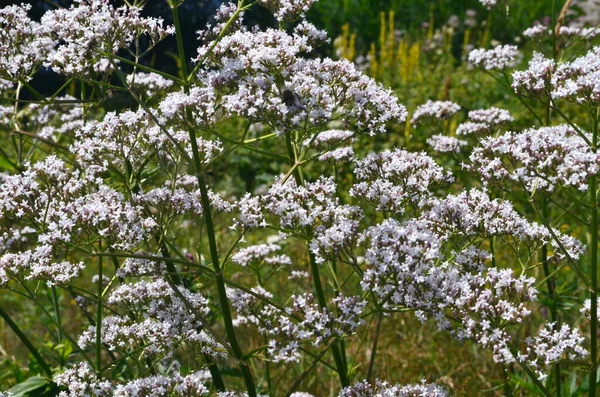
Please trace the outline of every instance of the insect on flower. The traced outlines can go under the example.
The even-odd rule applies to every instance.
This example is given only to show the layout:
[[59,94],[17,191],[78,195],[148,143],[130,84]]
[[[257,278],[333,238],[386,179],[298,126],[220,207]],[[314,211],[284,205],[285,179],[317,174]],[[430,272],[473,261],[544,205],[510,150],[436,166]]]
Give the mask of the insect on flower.
[[285,105],[289,108],[292,108],[296,110],[305,110],[305,106],[302,103],[300,99],[299,95],[292,90],[288,88],[287,88],[283,90],[282,95],[282,100]]

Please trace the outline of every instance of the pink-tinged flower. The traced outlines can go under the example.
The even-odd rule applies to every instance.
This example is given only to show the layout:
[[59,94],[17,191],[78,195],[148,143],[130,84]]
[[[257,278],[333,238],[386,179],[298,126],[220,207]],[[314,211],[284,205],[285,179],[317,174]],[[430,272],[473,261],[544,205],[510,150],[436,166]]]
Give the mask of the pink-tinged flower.
[[555,61],[551,59],[545,58],[543,54],[534,52],[533,57],[530,61],[527,70],[523,71],[515,71],[512,75],[513,80],[512,87],[516,94],[527,94],[536,97],[544,93],[548,93],[551,89],[550,82],[556,67]]
[[[552,191],[561,186],[573,187],[581,191],[587,190],[589,177],[598,173],[600,169],[600,156],[592,151],[586,141],[569,126],[565,125],[535,129],[529,129],[520,133],[510,132],[495,138],[491,137],[482,140],[481,146],[474,149],[470,157],[471,164],[465,165],[466,169],[476,172],[483,177],[484,183],[503,183],[507,180],[511,180],[521,183],[529,192],[540,191]],[[589,141],[592,136],[586,135]]]
[[455,137],[440,135],[434,135],[427,139],[427,144],[431,146],[433,150],[442,153],[456,153],[460,152],[461,148],[467,145],[469,142],[462,140],[458,139]]
[[316,0],[260,0],[257,2],[271,11],[279,22],[287,22],[303,16],[310,8]]
[[412,117],[411,122],[415,125],[417,125],[432,121],[435,122],[441,120],[447,120],[460,111],[461,107],[457,104],[450,101],[433,101],[429,100],[428,102],[418,107]]
[[595,47],[585,55],[578,58],[571,62],[567,62],[559,65],[556,69],[551,81],[553,88],[550,96],[556,99],[560,98],[588,104],[590,106],[596,106],[600,100],[600,47]]
[[490,50],[480,49],[476,49],[471,51],[468,56],[468,60],[469,64],[476,67],[480,67],[486,70],[497,70],[501,71],[506,69],[515,67],[520,60],[521,56],[516,46],[510,45],[499,45]]
[[142,17],[140,8],[126,6],[115,8],[106,0],[78,0],[69,8],[60,8],[46,12],[41,19],[41,23],[47,30],[46,34],[57,42],[56,46],[46,57],[44,65],[62,74],[84,77],[98,73],[107,73],[113,69],[110,59],[100,53],[115,54],[120,48],[127,48],[138,38],[145,35],[151,40],[150,48],[168,35],[174,33],[174,28],[168,27],[164,28],[162,19]]
[[354,171],[357,181],[350,190],[350,195],[365,201],[375,206],[379,211],[388,211],[396,213],[403,213],[408,207],[422,205],[432,196],[431,188],[453,181],[452,174],[436,164],[434,160],[424,153],[412,153],[399,149],[392,151],[386,151],[379,153],[370,153],[363,159],[357,161]]
[[338,397],[368,397],[391,396],[414,397],[446,397],[448,393],[442,388],[434,384],[427,384],[424,379],[421,384],[409,385],[403,385],[397,384],[393,385],[385,381],[376,380],[374,384],[365,380],[356,383],[343,389],[340,393]]

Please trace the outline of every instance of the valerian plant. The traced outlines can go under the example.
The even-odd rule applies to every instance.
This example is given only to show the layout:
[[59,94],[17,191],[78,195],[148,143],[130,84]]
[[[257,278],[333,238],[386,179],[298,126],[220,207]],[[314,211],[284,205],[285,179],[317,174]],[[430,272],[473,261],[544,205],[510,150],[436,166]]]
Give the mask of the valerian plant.
[[[312,0],[274,0],[223,4],[215,16],[216,23],[199,31],[197,53],[185,54],[178,11],[181,1],[168,0],[175,26],[144,16],[137,3],[116,8],[106,0],[78,0],[68,9],[49,10],[39,22],[29,18],[27,5],[0,9],[0,83],[2,87],[0,126],[8,143],[0,149],[5,172],[0,187],[0,287],[31,301],[46,318],[57,344],[72,346],[68,355],[53,357],[2,307],[0,315],[29,351],[42,381],[37,391],[52,390],[62,396],[203,396],[309,395],[300,391],[304,379],[320,365],[333,372],[338,396],[445,396],[445,389],[426,380],[403,386],[375,377],[381,325],[396,312],[413,312],[420,321],[433,320],[441,329],[490,351],[496,363],[528,376],[535,390],[544,395],[560,395],[561,367],[576,364],[586,367],[590,396],[595,389],[597,364],[596,321],[592,320],[589,342],[563,315],[534,321],[541,282],[554,294],[556,271],[570,265],[577,270],[592,298],[580,307],[590,318],[597,319],[597,124],[596,49],[570,63],[546,62],[540,55],[527,73],[544,75],[542,86],[515,73],[513,86],[517,94],[548,101],[549,108],[559,113],[557,100],[570,101],[589,110],[594,124],[589,134],[567,118],[562,126],[549,125],[494,137],[514,119],[499,108],[472,110],[456,132],[470,141],[449,137],[447,120],[462,109],[452,102],[428,102],[414,113],[412,122],[435,130],[431,143],[438,153],[476,146],[465,168],[479,175],[483,185],[447,195],[456,178],[428,154],[397,148],[357,155],[356,140],[385,133],[389,123],[406,121],[407,111],[394,94],[357,70],[351,62],[316,58],[312,51],[328,37],[303,18]],[[589,250],[547,218],[548,200],[536,222],[527,219],[492,187],[512,180],[531,194],[564,192],[575,196],[592,219],[581,219],[590,229]],[[277,163],[279,173],[267,186],[249,192],[223,191],[211,170],[226,168],[232,155],[241,152]],[[176,35],[180,73],[177,77],[150,67],[144,61],[168,35]],[[474,52],[470,61],[493,72],[515,65],[516,47]],[[242,22],[245,11],[261,5],[272,11],[279,29],[247,28]],[[44,67],[66,78],[65,84],[47,98],[29,83]],[[115,92],[128,94],[137,105],[117,112],[106,112],[102,106]],[[356,335],[369,336],[367,363],[359,370],[351,352],[365,348]],[[75,319],[65,308],[64,299],[72,299],[80,310]],[[278,364],[291,368],[302,362],[291,381]],[[377,331],[371,336],[365,324],[375,322]],[[524,334],[525,323],[535,329]]]

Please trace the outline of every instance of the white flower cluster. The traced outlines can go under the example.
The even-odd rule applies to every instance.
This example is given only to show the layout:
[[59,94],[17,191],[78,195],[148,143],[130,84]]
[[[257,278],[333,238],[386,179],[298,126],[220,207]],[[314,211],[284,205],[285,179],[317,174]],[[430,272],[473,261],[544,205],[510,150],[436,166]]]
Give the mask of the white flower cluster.
[[311,7],[316,0],[259,0],[259,4],[269,9],[274,15],[278,21],[282,22],[291,21],[304,15]]
[[205,371],[200,371],[184,376],[176,371],[172,374],[166,375],[157,375],[145,378],[135,379],[127,383],[114,386],[107,380],[100,381],[92,368],[87,362],[82,362],[54,376],[53,381],[59,386],[67,387],[68,391],[59,393],[59,397],[78,397],[91,395],[101,397],[123,397],[149,395],[156,396],[163,396],[198,397],[208,395],[209,390],[205,385],[207,378]]
[[401,384],[392,385],[385,381],[376,380],[373,385],[366,380],[356,383],[351,386],[344,388],[340,393],[338,397],[386,397],[390,396],[399,397],[446,397],[448,393],[442,388],[434,384],[427,384],[424,379],[421,384],[409,385],[399,385]]
[[537,24],[533,26],[528,28],[523,31],[523,36],[530,38],[538,38],[550,33],[551,31],[548,27],[542,24]]
[[273,253],[281,250],[281,246],[274,244],[260,244],[243,248],[231,256],[231,260],[240,265],[246,267],[253,263],[264,263],[273,266],[279,266],[283,265],[288,266],[292,264],[291,259],[286,255],[279,255],[271,256]]
[[312,145],[318,147],[324,147],[329,146],[348,141],[354,136],[353,131],[332,129],[321,132],[313,137],[312,139],[304,141],[306,145]]
[[543,94],[554,99],[565,99],[589,106],[595,106],[600,100],[600,89],[597,82],[600,75],[600,47],[595,47],[583,55],[570,62],[561,63],[557,65],[554,60],[546,58],[540,53],[535,52],[527,70],[514,72],[512,86],[517,94],[527,94],[536,98]]
[[137,38],[146,35],[150,38],[152,47],[167,36],[175,32],[173,27],[162,28],[162,19],[141,17],[141,8],[127,7],[114,8],[108,0],[78,0],[68,9],[60,8],[45,13],[40,22],[49,29],[48,34],[59,44],[48,56],[43,64],[61,73],[68,75],[87,75],[91,72],[104,73],[109,71],[113,68],[108,58],[100,52],[116,53],[119,48],[126,48]]
[[53,285],[67,283],[79,275],[83,267],[83,263],[71,263],[62,259],[58,260],[71,244],[87,245],[91,236],[100,236],[105,239],[113,249],[135,250],[156,227],[156,223],[152,218],[144,216],[142,208],[131,203],[123,195],[107,185],[84,179],[79,171],[70,169],[63,161],[52,155],[34,165],[20,175],[9,176],[0,187],[0,219],[4,221],[0,229],[0,234],[8,237],[12,227],[6,225],[8,220],[36,227],[31,232],[32,237],[28,243],[32,248],[3,246],[0,258],[0,283],[4,284],[8,282],[7,273],[24,273],[25,277],[44,280]]
[[549,366],[563,359],[574,360],[585,358],[589,353],[586,349],[582,347],[585,338],[581,336],[578,330],[564,324],[559,328],[555,323],[549,323],[535,337],[526,339],[528,347],[527,354],[520,356],[519,360],[526,361],[529,366],[535,370],[540,380],[545,380]]
[[[273,316],[271,320],[266,320],[266,327],[260,329],[261,332],[271,336],[268,351],[274,362],[297,362],[299,358],[298,348],[302,342],[309,342],[314,346],[319,346],[335,336],[349,335],[353,333],[359,325],[364,323],[360,316],[366,303],[358,297],[343,298],[339,296],[334,302],[339,306],[338,311],[342,312],[339,317],[325,309],[321,309],[314,301],[314,297],[310,294],[292,296],[293,304],[291,308],[286,309],[286,315],[280,314]],[[301,316],[301,321],[293,322],[290,316]]]
[[68,392],[61,392],[60,397],[80,397],[86,395],[92,395],[102,397],[107,397],[112,395],[112,387],[110,382],[106,380],[99,381],[97,375],[88,362],[81,362],[73,366],[61,373],[54,376],[53,381],[59,386],[64,386],[68,388]]
[[[110,167],[119,167],[122,173],[126,175],[131,171],[127,168],[138,168],[147,162],[157,151],[164,161],[176,162],[181,156],[178,146],[192,158],[192,148],[188,132],[181,130],[169,129],[168,134],[153,122],[151,118],[144,110],[140,109],[136,111],[127,111],[117,114],[113,112],[107,113],[101,122],[91,122],[76,131],[75,140],[69,149],[72,153],[76,155],[79,162],[86,167],[86,171],[91,175],[106,171]],[[198,137],[196,141],[198,147],[201,164],[205,165],[223,151],[220,140],[214,139],[208,140]],[[169,98],[180,93],[175,93],[168,96],[159,106],[168,101],[173,105]],[[168,116],[175,118],[175,111]]]
[[[592,151],[584,139],[567,125],[557,126],[526,130],[520,133],[509,132],[496,138],[490,137],[482,140],[481,146],[474,149],[470,157],[471,164],[465,166],[466,170],[474,171],[481,175],[485,183],[502,183],[507,180],[519,181],[529,193],[537,190],[546,191],[553,191],[560,186],[574,187],[581,191],[587,191],[589,177],[598,173],[600,168],[600,156]],[[589,141],[591,136],[586,135]]]
[[556,67],[556,64],[554,60],[547,58],[542,54],[534,51],[533,57],[530,61],[527,70],[523,71],[515,71],[512,75],[513,80],[512,85],[513,90],[518,94],[522,94],[527,93],[535,97],[537,97],[543,93],[550,91],[550,80]]
[[600,100],[600,85],[598,82],[600,78],[600,47],[595,47],[584,55],[571,62],[566,62],[559,65],[551,81],[553,90],[551,94],[553,98],[557,98],[570,99],[579,102],[586,102],[595,107]]
[[326,152],[318,157],[319,161],[328,161],[340,163],[347,162],[351,162],[356,159],[354,151],[352,147],[340,147]]
[[31,72],[43,62],[54,47],[55,43],[49,36],[47,31],[48,27],[30,19],[27,14],[32,5],[23,4],[10,6],[0,9],[0,78],[14,82],[21,80],[29,80]]
[[156,99],[160,98],[166,94],[173,84],[173,81],[155,73],[149,73],[139,72],[127,75],[127,82],[129,86],[134,92],[143,93],[146,98]]
[[[206,42],[214,40],[221,34],[222,34],[227,24],[239,8],[235,2],[223,2],[217,10],[214,16],[214,18],[216,25],[207,24],[205,29],[197,31],[198,37],[202,42]],[[231,21],[230,28],[234,31],[246,30],[246,28],[243,24],[243,17],[245,12],[241,10],[237,19]]]
[[284,183],[279,179],[275,181],[267,193],[261,197],[261,204],[264,209],[279,219],[280,227],[290,234],[303,233],[307,226],[313,230],[313,235],[310,239],[310,248],[318,263],[322,263],[328,258],[335,256],[343,249],[351,249],[355,244],[360,220],[364,217],[359,207],[339,204],[339,199],[335,197],[336,185],[332,178],[321,177],[316,182],[308,183],[303,186],[297,186],[294,180],[289,180]]
[[381,211],[400,213],[404,213],[406,205],[423,205],[431,196],[430,188],[453,181],[451,174],[435,163],[433,159],[424,153],[411,153],[401,149],[378,153],[369,153],[364,159],[357,161],[354,171],[357,181],[350,190],[350,195],[373,204]]
[[487,124],[491,126],[496,126],[505,124],[514,121],[514,119],[507,110],[502,109],[493,107],[486,109],[481,109],[469,111],[468,116],[469,120],[474,122],[483,123]]
[[[431,208],[423,214],[423,218],[430,222],[429,227],[436,231],[444,240],[453,235],[465,237],[468,241],[469,236],[510,236],[514,243],[527,245],[532,252],[544,244],[549,242],[556,250],[549,260],[558,261],[565,259],[566,255],[574,259],[583,255],[584,248],[579,241],[554,229],[552,231],[560,241],[560,244],[552,238],[552,233],[546,228],[536,223],[531,223],[518,214],[510,202],[497,199],[491,199],[486,192],[476,189],[472,189],[456,195],[449,195],[445,198],[433,200],[430,204]],[[564,247],[564,252],[560,247]]]
[[[263,32],[237,31],[218,42],[208,57],[206,70],[201,71],[199,76],[207,85],[206,90],[224,91],[221,100],[223,109],[229,115],[233,114],[268,122],[275,130],[284,132],[305,125],[324,125],[335,118],[344,118],[348,124],[353,123],[359,131],[363,131],[371,135],[385,131],[385,123],[394,120],[404,120],[406,116],[405,107],[399,104],[392,92],[361,73],[349,61],[334,61],[330,59],[303,59],[298,56],[301,52],[311,52],[314,40],[321,37],[307,28],[306,23],[301,33],[288,34],[282,31],[270,29]],[[203,57],[211,47],[211,43],[199,48],[199,58]],[[273,75],[280,75],[283,81],[275,81]],[[313,32],[306,36],[302,34]]]
[[515,67],[520,62],[521,56],[516,46],[512,45],[499,45],[490,50],[476,49],[471,51],[468,56],[468,60],[469,64],[476,67],[480,67],[486,70],[496,70],[501,71],[506,69]]
[[459,139],[455,137],[442,135],[434,135],[427,139],[427,144],[431,146],[433,150],[442,153],[449,153],[447,152],[459,153],[462,147],[466,146],[468,143],[467,141]]
[[[208,301],[200,294],[191,292],[183,287],[179,287],[179,291],[186,301],[186,305],[166,281],[159,279],[152,281],[141,281],[131,284],[124,284],[112,291],[108,298],[109,305],[128,307],[148,308],[138,315],[130,310],[121,315],[111,315],[103,318],[101,332],[101,343],[106,346],[112,351],[121,352],[130,350],[137,350],[142,354],[148,356],[158,355],[163,356],[172,354],[175,348],[183,344],[193,344],[201,347],[202,353],[221,358],[224,354],[224,348],[215,342],[211,335],[206,333],[198,316],[204,316],[208,314]],[[83,348],[90,347],[96,343],[96,326],[91,326],[79,336],[78,344]]]
[[456,134],[463,136],[479,136],[484,135],[490,132],[491,128],[489,124],[477,122],[467,121],[458,125],[456,130]]
[[489,10],[490,10],[496,6],[498,5],[498,0],[479,0],[479,2]]
[[76,101],[75,97],[67,96],[56,98],[57,103],[43,104],[31,104],[23,111],[27,116],[27,122],[21,127],[28,131],[34,133],[38,136],[53,141],[58,141],[62,135],[71,136],[78,130],[84,126],[83,109],[83,105],[76,103],[62,103],[60,102]]
[[170,121],[176,121],[184,125],[186,124],[187,111],[191,111],[195,125],[207,127],[213,125],[216,121],[216,94],[212,88],[195,86],[190,89],[189,93],[185,93],[183,90],[171,93],[159,104],[159,108],[163,116]]
[[[475,236],[498,236],[499,240],[511,245],[517,253],[522,244],[532,252],[552,239],[549,231],[520,217],[509,203],[490,199],[484,192],[472,190],[458,195],[430,201],[431,208],[419,218],[401,222],[389,218],[364,232],[361,239],[368,242],[365,260],[368,265],[361,282],[362,288],[377,297],[383,307],[406,307],[415,309],[419,320],[435,319],[441,329],[453,330],[457,337],[470,339],[493,351],[495,360],[506,363],[515,361],[511,348],[514,344],[514,338],[509,331],[511,326],[519,325],[531,312],[528,305],[536,299],[535,279],[522,276],[514,277],[510,269],[498,269],[487,265],[492,254],[470,245]],[[543,350],[546,337],[542,334],[531,345],[534,352],[527,360],[534,362],[544,361],[538,368],[545,370],[551,362],[556,362],[558,358],[546,360]],[[582,246],[554,230],[573,258],[579,257],[583,252]],[[581,342],[573,336],[574,343],[567,343],[560,354],[582,355]],[[462,251],[447,253],[448,247],[464,246],[468,244]],[[564,255],[560,252],[551,260],[564,260]]]
[[91,73],[103,73],[113,69],[109,60],[102,52],[114,54],[121,48],[128,48],[133,41],[143,35],[148,35],[152,46],[174,31],[171,27],[163,28],[161,19],[140,17],[141,9],[133,7],[114,8],[107,0],[78,0],[69,8],[59,8],[46,12],[42,17],[40,22],[33,21],[26,15],[31,6],[10,6],[0,10],[1,31],[0,36],[0,78],[12,81],[29,78],[32,71],[41,64],[65,75],[87,76]]
[[468,116],[468,121],[459,124],[456,130],[456,134],[466,136],[470,135],[479,136],[487,134],[514,120],[508,111],[500,108],[492,107],[487,109],[480,109],[469,111]]
[[260,197],[253,196],[249,193],[246,193],[236,204],[239,214],[233,221],[232,229],[236,229],[239,227],[244,230],[249,230],[256,229],[260,227],[266,227],[267,223],[262,212],[260,201]]
[[125,277],[158,276],[165,275],[167,270],[164,262],[157,260],[134,258],[126,258],[115,274],[119,277]]
[[260,287],[251,288],[251,293],[231,289],[227,290],[228,297],[237,313],[235,324],[239,326],[243,324],[251,324],[257,327],[259,332],[269,338],[268,354],[274,362],[297,362],[300,358],[299,347],[304,343],[309,343],[314,346],[318,346],[328,341],[333,337],[353,334],[359,326],[364,325],[364,320],[360,317],[367,302],[356,296],[347,297],[339,296],[333,299],[337,315],[325,308],[321,308],[315,301],[312,294],[295,295],[291,297],[292,305],[283,310],[272,305],[267,301],[273,299],[273,295]]
[[430,100],[417,108],[411,119],[412,124],[416,126],[423,123],[442,120],[446,120],[460,111],[461,107],[457,104],[450,101],[432,101]]
[[[600,34],[600,29],[596,27],[581,28],[570,26],[561,26],[558,32],[558,38],[566,38],[575,37],[586,40],[591,40]],[[523,36],[533,39],[540,39],[550,37],[553,31],[549,27],[542,24],[537,24],[523,31]]]

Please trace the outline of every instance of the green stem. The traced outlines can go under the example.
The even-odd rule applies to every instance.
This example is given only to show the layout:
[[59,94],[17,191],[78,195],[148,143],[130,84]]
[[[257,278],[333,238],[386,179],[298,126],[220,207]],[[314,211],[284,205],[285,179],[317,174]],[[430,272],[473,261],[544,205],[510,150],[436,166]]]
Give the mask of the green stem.
[[[350,385],[344,359],[342,355],[338,339],[331,346],[333,355],[342,388],[348,387]],[[313,253],[309,252],[310,263],[312,276],[319,304],[319,306],[323,309],[327,307],[324,291],[321,283],[318,265],[315,257]]]
[[[58,343],[61,344],[63,340],[63,330],[61,320],[59,303],[58,294],[55,286],[51,286],[51,290],[53,307],[55,315],[57,326],[57,333]],[[60,367],[62,368],[64,364],[64,358],[61,353],[60,360]]]
[[[201,194],[201,199],[209,244],[212,263],[215,273],[218,296],[221,311],[226,331],[227,339],[231,347],[233,355],[237,360],[245,382],[249,397],[256,397],[256,389],[250,368],[244,360],[244,355],[238,343],[234,327],[226,291],[223,271],[220,266],[219,257],[216,240],[216,236],[213,223],[210,200],[208,194],[208,190],[200,159],[195,130],[191,127],[188,131],[193,155],[193,161],[191,165],[198,182]],[[176,31],[178,50],[183,75],[187,76],[187,65],[185,57],[180,22],[178,15],[177,7],[171,5],[174,23]],[[189,93],[189,81],[186,77],[186,81],[184,81],[184,92]],[[189,110],[187,119],[191,119]]]
[[179,59],[181,64],[181,72],[184,79],[184,86],[187,86],[187,81],[190,81],[187,78],[187,61],[185,55],[181,27],[179,18],[178,13],[178,7],[171,4],[171,9],[175,26],[176,32],[175,31],[176,36],[178,52]]
[[199,171],[200,161],[194,133],[190,130],[194,158],[196,166],[195,172],[200,187],[203,212],[209,243],[209,247],[216,280],[219,301],[228,340],[233,352],[235,358],[239,361],[239,365],[250,397],[256,397],[256,389],[254,385],[254,381],[248,364],[243,361],[244,355],[238,343],[233,324],[232,317],[226,292],[224,277],[223,271],[220,266],[214,227],[212,219],[211,208],[208,192],[204,175]]
[[324,347],[314,359],[309,366],[295,381],[292,385],[289,390],[284,397],[290,397],[295,391],[300,384],[312,369],[318,363],[329,348],[331,346],[333,346],[335,340],[332,340],[328,345]]
[[39,352],[36,348],[18,326],[4,310],[0,306],[0,315],[21,341],[27,348],[36,360],[48,377],[52,377],[52,370],[43,358]]
[[524,362],[520,361],[517,354],[511,349],[511,353],[520,367],[523,369],[545,397],[552,397],[552,396],[546,387],[540,381],[537,376]]
[[[312,276],[319,304],[322,309],[328,307],[320,279],[319,268],[313,253],[311,252],[309,247],[309,254]],[[342,387],[346,387],[349,386],[349,380],[347,374],[347,369],[340,350],[339,340],[336,340],[332,345],[332,352]],[[286,145],[290,161],[295,165],[298,163],[297,156],[292,144],[290,132],[286,132]],[[294,167],[293,173],[297,186],[303,186],[304,182],[298,167]],[[305,235],[309,236],[309,241],[312,237],[312,231],[308,228]]]
[[[591,344],[590,348],[591,366],[589,376],[589,397],[596,397],[597,382],[598,354],[597,334],[598,330],[598,315],[597,292],[598,282],[597,278],[598,256],[598,216],[597,185],[597,179],[595,175],[590,176],[590,186],[591,204],[593,208],[591,215],[591,250],[590,273],[591,284],[592,290],[590,295],[591,303],[591,317],[590,336]],[[592,149],[596,154],[598,139],[598,116],[596,112],[593,116],[592,145]]]
[[505,367],[503,366],[502,365],[502,369],[504,381],[503,380],[504,386],[504,392],[506,397],[512,397],[512,391],[510,387],[508,375]]
[[[96,369],[98,380],[102,380],[102,366],[101,349],[102,337],[101,333],[102,329],[102,308],[103,286],[103,257],[98,257],[98,297],[96,317]],[[101,250],[101,245],[99,246],[100,250]]]
[[[205,359],[209,368],[209,372],[211,373],[211,377],[215,386],[218,391],[225,391],[225,387],[223,379],[220,371],[217,364],[213,358],[208,353],[202,353]],[[172,269],[172,272],[175,272],[175,268],[173,262],[170,260],[171,256],[167,246],[164,241],[161,241],[161,252],[164,257],[167,258],[166,263],[168,268]],[[171,281],[175,286],[181,283],[178,273],[171,273],[170,275]]]
[[[542,263],[543,266],[544,276],[548,293],[549,301],[549,308],[551,316],[551,320],[558,329],[559,325],[558,314],[556,304],[555,282],[553,277],[551,277],[551,273],[548,261],[548,245],[544,244],[539,252],[538,260]],[[556,395],[559,397],[561,396],[561,371],[560,366],[557,362],[554,366]],[[543,194],[540,199],[541,215],[543,219],[548,219],[548,204],[547,199]]]
[[183,80],[172,75],[150,67],[145,66],[137,62],[132,61],[126,58],[124,58],[112,53],[99,51],[98,53],[108,58],[113,58],[121,62],[129,65],[146,72],[155,74],[159,75],[180,85],[183,83]]
[[372,380],[376,354],[380,332],[383,314],[383,312],[379,312],[375,334],[371,351],[371,355],[369,363],[368,371],[366,381],[371,384]]

